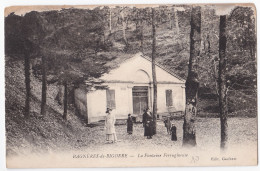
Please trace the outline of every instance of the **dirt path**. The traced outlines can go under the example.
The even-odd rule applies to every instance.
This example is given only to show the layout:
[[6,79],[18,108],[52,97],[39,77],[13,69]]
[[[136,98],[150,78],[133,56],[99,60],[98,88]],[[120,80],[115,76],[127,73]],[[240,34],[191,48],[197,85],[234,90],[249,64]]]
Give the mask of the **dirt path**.
[[[176,142],[172,141],[170,135],[167,134],[166,129],[162,121],[157,122],[157,134],[153,136],[153,139],[146,139],[143,134],[144,130],[142,124],[135,124],[133,128],[133,134],[129,136],[126,132],[126,125],[120,125],[116,126],[117,137],[120,141],[114,144],[105,144],[105,135],[104,131],[103,126],[94,127],[90,129],[90,135],[83,134],[81,138],[81,143],[86,145],[80,149],[86,151],[101,151],[108,150],[108,151],[117,149],[126,150],[133,150],[156,149],[169,149],[176,150],[182,148],[182,138],[183,132],[182,130],[183,120],[179,120],[174,122],[177,128],[177,136],[178,140]],[[231,118],[228,120],[229,124],[229,146],[238,145],[244,145],[258,142],[257,141],[257,125],[256,118]],[[196,129],[197,148],[200,150],[207,150],[208,148],[212,149],[213,148],[218,149],[220,140],[220,122],[218,118],[198,118],[196,123],[197,131]]]
[[[143,129],[142,124],[135,124],[133,134],[129,136],[126,132],[126,125],[117,125],[116,130],[119,142],[111,144],[105,144],[105,132],[103,126],[97,126],[92,128],[88,127],[83,127],[79,132],[75,132],[77,139],[68,139],[69,146],[64,145],[63,140],[57,141],[63,150],[51,148],[43,153],[39,153],[39,151],[24,151],[23,155],[7,156],[8,166],[24,167],[93,167],[130,166],[164,166],[168,165],[172,166],[193,165],[199,165],[201,166],[209,164],[215,165],[232,164],[232,160],[225,163],[221,161],[212,163],[211,158],[216,156],[220,158],[224,157],[219,148],[220,140],[220,122],[218,118],[198,118],[196,122],[197,130],[196,128],[197,147],[192,149],[184,149],[182,146],[182,128],[183,120],[174,121],[177,128],[177,135],[178,141],[175,142],[171,141],[170,137],[167,133],[162,121],[158,122],[157,133],[152,139],[146,139],[143,135]],[[225,158],[235,157],[237,165],[247,161],[255,164],[257,156],[257,122],[256,118],[229,118],[228,122],[229,126],[229,142],[228,150],[224,156]],[[194,163],[194,157],[202,162]],[[22,149],[16,149],[20,151]]]

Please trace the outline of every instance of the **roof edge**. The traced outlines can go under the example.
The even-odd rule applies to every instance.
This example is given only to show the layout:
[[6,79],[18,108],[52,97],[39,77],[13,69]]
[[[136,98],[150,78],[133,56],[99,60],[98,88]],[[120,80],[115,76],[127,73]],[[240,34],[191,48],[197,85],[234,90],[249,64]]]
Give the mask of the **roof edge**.
[[[155,61],[155,65],[157,66],[166,72],[175,77],[184,83],[186,82],[186,80],[178,75],[174,73],[169,69],[166,67],[162,65]],[[152,61],[149,57],[144,55],[142,52],[139,52],[135,54],[134,53],[132,57],[126,59],[121,62],[120,61],[120,65],[128,61],[133,59],[134,58],[139,57],[139,56],[149,61],[149,62],[153,62]]]
[[[168,67],[163,66],[157,62],[155,60],[155,65],[159,67],[165,71],[173,76],[174,76],[185,83],[187,81],[185,79],[176,74],[171,71],[169,70],[171,69],[166,68]],[[149,61],[152,62],[152,61],[149,57],[142,54],[140,56]]]

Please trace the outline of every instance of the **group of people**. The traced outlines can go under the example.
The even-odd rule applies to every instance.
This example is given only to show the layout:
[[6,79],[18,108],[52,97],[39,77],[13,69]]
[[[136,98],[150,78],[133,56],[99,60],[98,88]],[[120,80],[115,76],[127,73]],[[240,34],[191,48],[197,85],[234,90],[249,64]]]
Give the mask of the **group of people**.
[[[105,126],[106,138],[106,142],[109,143],[113,143],[117,142],[117,138],[115,130],[115,124],[116,120],[115,115],[111,113],[112,109],[108,108],[107,107],[106,113]],[[144,110],[142,124],[143,122],[144,132],[144,136],[148,137],[146,138],[148,139],[152,139],[152,137],[154,134],[154,123],[152,114],[149,108],[148,108]],[[168,133],[171,134],[171,138],[173,141],[177,141],[176,131],[176,127],[173,123],[172,125],[169,118],[168,117],[166,121],[164,121]],[[128,114],[127,125],[127,132],[128,134],[132,134],[133,132],[133,120],[131,114]]]
[[[144,136],[148,137],[147,138],[147,139],[151,139],[154,134],[153,127],[154,129],[153,124],[153,118],[151,113],[149,109],[145,109],[144,111],[142,123],[143,123],[144,131]],[[127,126],[127,132],[128,134],[132,134],[133,132],[133,120],[130,113],[129,115],[128,113]]]

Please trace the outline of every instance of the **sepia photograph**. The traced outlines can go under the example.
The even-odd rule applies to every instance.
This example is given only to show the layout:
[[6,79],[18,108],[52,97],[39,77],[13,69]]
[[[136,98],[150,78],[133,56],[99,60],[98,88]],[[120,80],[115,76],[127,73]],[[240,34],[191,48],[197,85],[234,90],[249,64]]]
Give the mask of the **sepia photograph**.
[[91,168],[126,167],[217,166],[257,166],[258,160],[257,57],[256,8],[254,4],[184,4],[66,5],[8,6],[4,10],[5,111],[6,168]]

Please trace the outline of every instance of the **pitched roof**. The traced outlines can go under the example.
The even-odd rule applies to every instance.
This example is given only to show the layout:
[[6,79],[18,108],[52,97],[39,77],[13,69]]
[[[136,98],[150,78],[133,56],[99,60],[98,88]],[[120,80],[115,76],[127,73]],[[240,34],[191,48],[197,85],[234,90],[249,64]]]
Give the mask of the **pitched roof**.
[[[119,67],[119,65],[123,63],[128,61],[128,60],[133,58],[139,56],[149,61],[150,62],[152,62],[152,59],[149,57],[144,55],[140,52],[136,54],[124,54],[124,56],[120,57],[118,57],[107,64],[111,69],[115,69],[115,68]],[[177,78],[180,80],[185,82],[186,80],[175,73],[170,69],[160,64],[156,61],[155,60],[155,65],[157,66],[168,73]]]
[[[187,81],[185,79],[176,74],[170,69],[160,64],[156,61],[155,60],[155,65],[159,67],[173,76],[181,80],[182,81]],[[146,56],[142,54],[141,57],[142,57],[151,62],[152,62],[152,59],[147,56]]]

